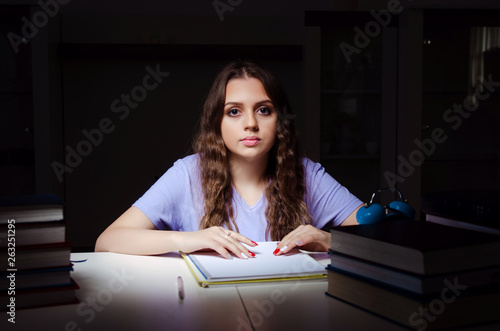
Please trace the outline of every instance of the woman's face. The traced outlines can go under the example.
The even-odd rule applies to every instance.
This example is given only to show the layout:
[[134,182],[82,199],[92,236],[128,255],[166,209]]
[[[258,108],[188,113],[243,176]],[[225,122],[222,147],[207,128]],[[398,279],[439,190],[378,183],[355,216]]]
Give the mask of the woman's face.
[[224,112],[221,124],[221,132],[223,140],[232,157],[241,157],[250,161],[259,159],[263,157],[267,157],[276,140],[276,133],[277,113],[260,80],[253,78],[238,78],[229,80],[226,86],[226,95],[224,108]]

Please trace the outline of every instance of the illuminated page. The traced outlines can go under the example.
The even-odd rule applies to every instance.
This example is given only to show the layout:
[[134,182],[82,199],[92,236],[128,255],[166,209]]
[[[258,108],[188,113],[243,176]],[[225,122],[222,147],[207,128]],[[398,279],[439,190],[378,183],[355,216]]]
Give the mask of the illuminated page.
[[216,252],[201,252],[187,255],[206,280],[213,281],[232,281],[258,279],[281,278],[320,275],[326,274],[325,267],[307,254],[295,249],[288,253],[277,256],[273,254],[277,244],[276,242],[259,242],[257,247],[246,246],[255,254],[255,258],[241,259],[233,256],[233,259],[226,259]]

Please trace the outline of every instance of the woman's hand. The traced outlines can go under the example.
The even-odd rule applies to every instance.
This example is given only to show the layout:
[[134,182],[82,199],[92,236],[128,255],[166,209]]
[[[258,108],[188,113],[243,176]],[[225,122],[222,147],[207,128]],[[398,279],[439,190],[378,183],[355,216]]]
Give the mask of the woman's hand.
[[301,225],[284,237],[278,244],[276,250],[272,253],[276,256],[287,253],[295,247],[299,247],[302,249],[309,251],[320,251],[327,252],[331,245],[331,237],[330,233],[319,229],[311,225]]
[[178,243],[179,251],[190,253],[196,251],[209,249],[214,250],[227,259],[231,259],[232,257],[231,253],[238,258],[245,259],[251,257],[255,257],[255,254],[246,248],[241,242],[253,247],[258,246],[255,242],[236,232],[220,227],[211,227],[206,229],[192,232],[178,232],[179,239]]

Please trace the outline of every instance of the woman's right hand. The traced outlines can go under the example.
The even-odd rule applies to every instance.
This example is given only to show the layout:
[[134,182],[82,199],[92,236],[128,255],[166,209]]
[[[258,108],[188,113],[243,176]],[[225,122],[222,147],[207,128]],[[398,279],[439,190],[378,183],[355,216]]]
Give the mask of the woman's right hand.
[[238,233],[221,227],[214,226],[206,229],[192,232],[179,232],[178,235],[179,240],[178,244],[179,250],[186,253],[190,253],[196,251],[210,249],[215,251],[227,259],[231,259],[233,255],[239,258],[244,259],[251,257],[255,257],[255,254],[246,248],[242,243],[244,243],[252,247],[257,246],[257,243]]

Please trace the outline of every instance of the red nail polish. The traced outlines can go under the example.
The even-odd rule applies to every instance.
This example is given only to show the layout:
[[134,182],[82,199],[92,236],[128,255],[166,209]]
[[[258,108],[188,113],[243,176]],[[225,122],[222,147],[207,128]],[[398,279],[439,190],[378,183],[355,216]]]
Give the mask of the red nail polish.
[[277,249],[272,253],[275,255],[280,252],[280,249],[279,248],[275,248]]
[[253,253],[254,252],[248,251],[250,255],[250,256],[255,257],[255,254]]
[[251,242],[256,246],[258,246],[258,244],[256,242],[252,241]]

